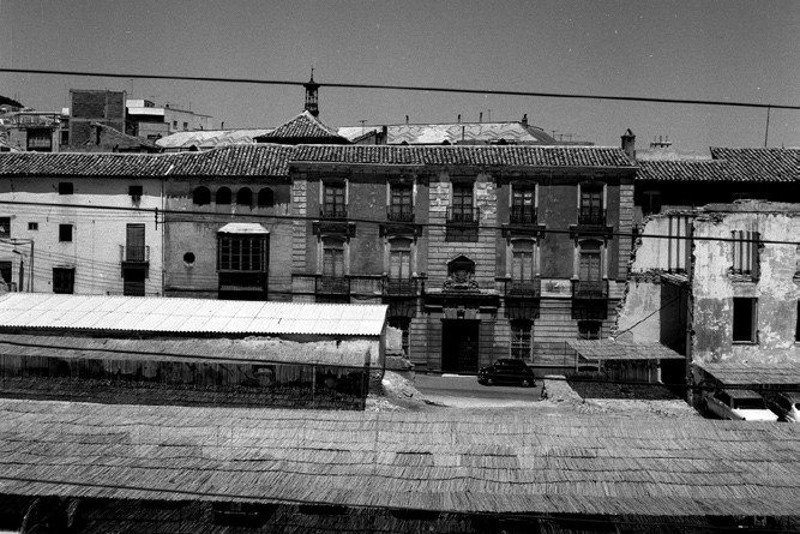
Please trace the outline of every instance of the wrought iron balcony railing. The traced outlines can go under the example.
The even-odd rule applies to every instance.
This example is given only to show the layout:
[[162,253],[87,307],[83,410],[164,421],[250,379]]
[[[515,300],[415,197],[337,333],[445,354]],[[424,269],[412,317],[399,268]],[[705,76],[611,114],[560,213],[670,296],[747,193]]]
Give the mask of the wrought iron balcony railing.
[[120,245],[120,261],[127,263],[148,263],[150,254],[150,246],[138,246]]
[[344,276],[337,276],[323,275],[316,278],[315,291],[317,294],[338,295],[349,295],[350,291],[350,280]]
[[509,280],[505,282],[505,293],[506,297],[521,298],[539,298],[541,295],[541,278],[536,278],[532,280],[522,281]]
[[388,277],[383,280],[383,291],[384,295],[393,296],[412,296],[417,294],[417,286],[418,288],[417,280],[409,278],[404,279],[398,278],[392,278]]
[[578,226],[596,226],[600,227],[606,225],[606,209],[580,209],[578,217]]
[[391,205],[387,207],[387,220],[391,222],[405,222],[410,223],[414,221],[414,211],[412,206],[403,204],[404,205]]
[[511,207],[510,220],[510,224],[529,225],[536,225],[538,222],[537,208],[532,205],[514,205]]
[[343,205],[324,204],[320,206],[320,217],[326,219],[348,219],[348,213],[347,206]]
[[581,280],[572,280],[572,297],[575,299],[604,299],[608,298],[609,292],[608,280],[589,281]]
[[447,208],[447,224],[456,224],[477,225],[480,219],[480,212],[479,208],[470,206],[452,206]]

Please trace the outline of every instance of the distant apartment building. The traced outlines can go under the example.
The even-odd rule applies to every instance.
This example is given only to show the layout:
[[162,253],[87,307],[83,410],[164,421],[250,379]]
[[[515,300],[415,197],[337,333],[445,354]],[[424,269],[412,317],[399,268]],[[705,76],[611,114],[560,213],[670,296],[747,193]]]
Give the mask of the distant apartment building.
[[42,152],[59,152],[61,148],[61,139],[62,117],[60,112],[52,112],[20,109],[0,114],[0,136],[8,147],[23,151]]
[[212,116],[201,114],[186,110],[178,109],[167,104],[163,106],[157,106],[153,101],[145,99],[130,99],[126,101],[128,126],[127,133],[134,136],[154,142],[156,140],[177,132],[196,131],[208,130],[212,128]]
[[99,144],[98,137],[101,133],[93,125],[98,124],[112,128],[119,132],[125,132],[126,122],[126,111],[125,107],[126,91],[92,90],[82,90],[70,89],[70,112],[68,124],[68,134],[63,143],[75,149],[79,149],[88,144]]

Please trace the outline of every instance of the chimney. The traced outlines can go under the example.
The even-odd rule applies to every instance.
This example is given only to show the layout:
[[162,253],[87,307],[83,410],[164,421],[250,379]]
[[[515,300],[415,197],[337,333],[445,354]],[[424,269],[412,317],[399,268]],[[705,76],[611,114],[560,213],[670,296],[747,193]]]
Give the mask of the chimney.
[[524,126],[528,126],[528,117],[527,113],[525,113],[522,118],[521,123]]
[[314,81],[313,74],[313,66],[311,72],[311,76],[309,82],[303,84],[305,89],[305,104],[304,109],[316,118],[319,115],[318,100],[318,93],[319,85]]
[[621,148],[632,161],[636,159],[635,141],[636,137],[634,133],[628,128],[625,133],[621,137]]

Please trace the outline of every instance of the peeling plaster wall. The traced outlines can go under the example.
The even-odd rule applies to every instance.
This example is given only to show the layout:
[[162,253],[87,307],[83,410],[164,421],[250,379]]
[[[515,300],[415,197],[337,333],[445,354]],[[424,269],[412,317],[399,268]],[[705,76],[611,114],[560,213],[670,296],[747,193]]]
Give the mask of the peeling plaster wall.
[[[800,351],[795,343],[797,319],[797,303],[800,292],[793,278],[797,270],[798,256],[797,247],[790,244],[764,244],[759,251],[760,275],[758,281],[741,281],[729,274],[733,256],[733,243],[729,241],[714,241],[696,240],[694,251],[694,279],[693,283],[694,315],[693,360],[697,362],[704,362],[725,360],[770,363],[800,358]],[[776,204],[748,202],[729,206],[730,212],[715,212],[699,217],[695,223],[695,237],[730,238],[733,230],[754,230],[759,232],[762,240],[795,241],[800,233],[800,212],[797,208]],[[732,343],[734,297],[757,297],[757,343]]]

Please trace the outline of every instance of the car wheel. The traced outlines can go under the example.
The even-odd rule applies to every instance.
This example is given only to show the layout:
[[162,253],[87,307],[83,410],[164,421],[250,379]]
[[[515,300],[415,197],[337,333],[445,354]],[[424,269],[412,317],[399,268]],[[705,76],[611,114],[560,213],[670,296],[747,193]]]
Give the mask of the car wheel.
[[534,383],[533,379],[525,378],[523,378],[522,381],[522,386],[525,387],[531,387],[535,384]]
[[485,384],[486,382],[486,385],[490,386],[494,384],[494,382],[492,378],[487,378]]

